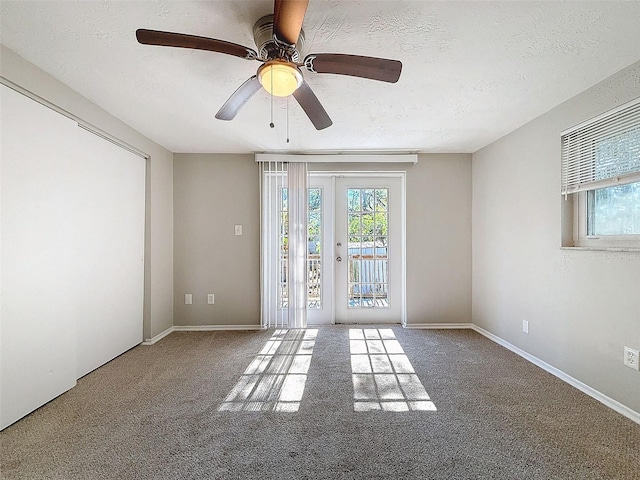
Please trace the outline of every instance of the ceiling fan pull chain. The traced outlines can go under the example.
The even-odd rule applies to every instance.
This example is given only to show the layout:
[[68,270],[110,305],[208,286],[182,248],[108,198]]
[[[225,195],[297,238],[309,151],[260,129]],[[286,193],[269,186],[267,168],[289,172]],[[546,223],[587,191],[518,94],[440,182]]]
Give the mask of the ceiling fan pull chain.
[[286,143],[289,143],[290,139],[289,138],[289,96],[287,96],[286,99]]
[[273,89],[273,66],[270,66],[271,73],[270,78],[271,85],[270,98],[270,116],[271,120],[270,125],[271,128],[274,128],[273,115],[273,93],[272,95]]

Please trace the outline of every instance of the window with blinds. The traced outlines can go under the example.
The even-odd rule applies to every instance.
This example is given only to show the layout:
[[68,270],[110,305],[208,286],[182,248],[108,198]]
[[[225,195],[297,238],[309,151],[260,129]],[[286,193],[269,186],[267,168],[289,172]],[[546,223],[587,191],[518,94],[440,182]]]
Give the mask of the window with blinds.
[[562,194],[567,194],[629,183],[640,180],[640,98],[562,133]]
[[573,240],[570,244],[563,239],[563,245],[570,246],[604,248],[619,247],[636,249],[640,247],[640,102],[639,98],[562,133],[562,183],[561,194],[574,205]]

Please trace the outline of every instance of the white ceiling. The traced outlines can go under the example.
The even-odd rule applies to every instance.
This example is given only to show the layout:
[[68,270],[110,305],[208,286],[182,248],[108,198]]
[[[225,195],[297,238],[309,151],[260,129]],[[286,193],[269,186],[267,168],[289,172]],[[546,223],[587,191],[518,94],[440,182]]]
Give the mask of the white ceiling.
[[274,102],[275,129],[269,128],[270,98],[264,90],[257,93],[231,123],[214,119],[215,113],[240,84],[254,74],[260,63],[209,52],[139,45],[134,37],[136,28],[164,30],[218,38],[255,48],[251,28],[258,18],[273,11],[272,0],[166,1],[1,1],[0,42],[172,152],[338,151],[351,150],[446,152],[473,152],[630,64],[640,60],[640,1],[570,2],[337,1],[333,0],[311,0],[303,27],[308,41],[303,53],[347,53],[400,59],[404,69],[397,85],[342,76],[305,73],[305,78],[335,123],[324,131],[316,131],[294,100],[290,101],[289,119],[291,143],[286,143],[286,99]]

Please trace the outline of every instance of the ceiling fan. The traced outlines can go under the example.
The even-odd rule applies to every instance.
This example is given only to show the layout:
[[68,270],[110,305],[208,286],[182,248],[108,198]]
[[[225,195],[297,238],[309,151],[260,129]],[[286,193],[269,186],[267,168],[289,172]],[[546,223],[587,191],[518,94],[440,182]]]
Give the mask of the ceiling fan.
[[232,120],[247,101],[262,87],[273,96],[286,97],[292,94],[318,131],[331,126],[332,121],[302,75],[302,66],[309,72],[346,75],[393,83],[398,82],[403,64],[397,60],[355,55],[325,53],[309,54],[300,62],[300,52],[304,44],[304,33],[302,26],[309,0],[274,0],[274,14],[263,17],[257,21],[253,29],[254,37],[259,53],[250,48],[223,40],[177,33],[143,29],[136,30],[136,38],[140,44],[188,48],[211,51],[262,62],[256,74],[243,83],[231,96],[216,114],[216,118],[222,120]]

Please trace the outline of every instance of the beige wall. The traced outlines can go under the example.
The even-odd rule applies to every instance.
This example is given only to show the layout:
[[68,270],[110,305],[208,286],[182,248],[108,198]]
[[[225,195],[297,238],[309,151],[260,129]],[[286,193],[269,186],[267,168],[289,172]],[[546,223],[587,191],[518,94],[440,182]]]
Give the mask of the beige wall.
[[[639,96],[640,62],[566,102],[473,155],[473,319],[474,323],[640,413],[640,378],[639,373],[623,365],[623,345],[640,348],[640,253],[572,250],[561,249],[560,132],[565,129]],[[529,320],[529,335],[522,332],[522,319]]]
[[[259,215],[258,168],[252,155],[176,154],[174,163],[175,261],[175,325],[259,325]],[[420,155],[418,165],[360,164],[313,164],[311,170],[407,170],[407,315],[409,323],[466,323],[471,321],[471,156],[466,154]],[[238,238],[233,235],[234,224],[243,224],[244,235]],[[206,305],[206,293],[216,293],[216,305]],[[184,305],[184,293],[193,293],[193,305]]]
[[[260,325],[260,229],[258,168],[253,155],[213,154],[174,154],[174,325]],[[193,305],[184,305],[184,296],[187,292],[193,294]],[[234,236],[234,227],[237,223],[243,226],[243,236]],[[215,305],[207,305],[207,293],[215,293]]]
[[150,159],[147,163],[146,210],[145,272],[144,338],[150,338],[172,326],[173,302],[173,202],[172,198],[173,154],[140,134],[87,99],[5,47],[0,45],[0,73],[7,79],[34,93],[121,140],[150,155]]

